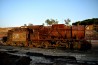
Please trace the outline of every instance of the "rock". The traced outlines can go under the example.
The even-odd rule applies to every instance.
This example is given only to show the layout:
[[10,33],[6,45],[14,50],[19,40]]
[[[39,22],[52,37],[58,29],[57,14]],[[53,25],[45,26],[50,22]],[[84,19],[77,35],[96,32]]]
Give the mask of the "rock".
[[53,65],[53,63],[35,63],[35,65]]
[[31,52],[27,52],[26,55],[33,56],[38,56],[42,57],[44,55],[41,53],[37,53]]
[[17,60],[15,63],[17,65],[29,65],[31,60],[29,57],[24,56],[22,57],[21,57],[18,59]]
[[19,51],[16,50],[10,50],[6,52],[12,53],[15,53]]
[[5,52],[0,52],[0,65],[29,65],[31,60],[30,57],[22,56],[18,56],[9,54]]

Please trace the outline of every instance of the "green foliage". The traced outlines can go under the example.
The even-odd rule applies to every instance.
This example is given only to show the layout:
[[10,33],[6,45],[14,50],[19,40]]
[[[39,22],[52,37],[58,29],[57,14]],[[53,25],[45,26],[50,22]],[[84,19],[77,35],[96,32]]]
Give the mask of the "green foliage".
[[31,23],[29,23],[28,26],[33,26],[33,24]]
[[70,25],[69,24],[71,21],[69,18],[65,20],[64,20],[66,25]]
[[71,24],[73,25],[78,25],[76,24],[83,25],[88,25],[97,24],[98,26],[98,18],[95,18],[91,19],[87,19],[82,21],[78,21],[74,23]]
[[45,22],[47,25],[58,24],[57,18],[56,20],[52,19],[47,19]]
[[43,26],[46,24],[42,23]]
[[24,26],[27,26],[25,23]]

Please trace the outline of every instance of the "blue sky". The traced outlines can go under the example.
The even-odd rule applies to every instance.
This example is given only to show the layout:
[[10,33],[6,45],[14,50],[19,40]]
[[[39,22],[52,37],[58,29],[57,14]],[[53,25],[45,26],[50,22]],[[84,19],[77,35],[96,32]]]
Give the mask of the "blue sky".
[[67,18],[71,19],[71,22],[81,21],[82,20],[94,18],[98,18],[98,0],[0,0],[0,27],[20,26],[22,25],[31,23],[35,25],[40,25],[45,22],[46,19],[56,19],[60,22],[59,23],[63,24],[64,23],[64,19],[68,19]]

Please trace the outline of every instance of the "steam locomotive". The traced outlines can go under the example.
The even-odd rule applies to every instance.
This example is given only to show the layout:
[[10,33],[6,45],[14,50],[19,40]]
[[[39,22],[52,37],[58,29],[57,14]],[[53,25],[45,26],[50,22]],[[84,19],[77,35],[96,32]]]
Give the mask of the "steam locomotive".
[[7,42],[6,40],[6,45],[17,46],[31,47],[32,49],[32,47],[43,48],[58,48],[71,49],[86,50],[90,49],[91,47],[91,43],[87,42],[85,39],[85,26],[81,25],[73,26],[69,26],[62,24],[56,24],[49,26],[37,25],[22,27],[12,29],[8,31]]

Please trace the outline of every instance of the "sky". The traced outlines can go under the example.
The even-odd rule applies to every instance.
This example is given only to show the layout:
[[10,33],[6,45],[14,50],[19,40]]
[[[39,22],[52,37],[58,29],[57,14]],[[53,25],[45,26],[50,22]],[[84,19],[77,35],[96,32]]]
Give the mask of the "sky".
[[59,24],[64,24],[64,20],[69,18],[71,21],[71,23],[78,21],[81,21],[87,19],[98,18],[98,0],[0,0],[0,27],[10,27],[23,26],[21,25],[27,24],[27,25],[31,23],[34,25],[40,25],[46,22],[44,21],[47,19],[55,19],[56,21],[56,18],[59,22]]

